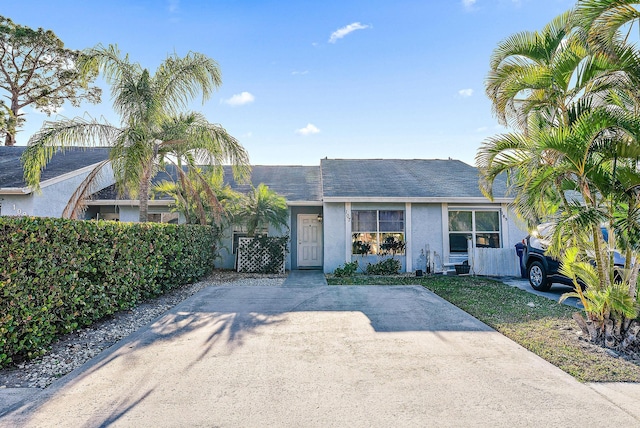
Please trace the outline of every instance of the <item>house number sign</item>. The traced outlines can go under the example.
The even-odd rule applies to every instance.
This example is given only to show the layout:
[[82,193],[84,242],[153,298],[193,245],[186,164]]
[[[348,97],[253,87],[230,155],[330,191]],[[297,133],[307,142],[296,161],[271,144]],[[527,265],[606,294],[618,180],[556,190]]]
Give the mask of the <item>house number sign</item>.
[[16,210],[16,206],[14,203],[12,207],[13,208],[13,212],[17,214],[18,215],[22,215],[26,216],[28,214],[25,212],[21,210],[23,209],[17,208]]

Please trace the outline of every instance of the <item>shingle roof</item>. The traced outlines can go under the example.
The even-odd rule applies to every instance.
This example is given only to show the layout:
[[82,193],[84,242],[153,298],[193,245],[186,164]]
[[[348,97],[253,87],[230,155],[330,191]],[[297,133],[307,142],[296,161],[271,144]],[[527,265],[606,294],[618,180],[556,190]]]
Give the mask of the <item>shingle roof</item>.
[[[252,167],[251,178],[252,185],[256,187],[260,184],[263,183],[280,195],[285,197],[289,201],[322,201],[322,187],[320,170],[320,166],[273,166],[257,165]],[[233,178],[231,167],[225,167],[225,173],[224,182],[229,183],[233,190],[243,192],[247,192],[250,188],[248,184],[237,184]]]
[[[102,161],[108,158],[109,154],[109,149],[103,148],[94,148],[90,149],[78,148],[71,148],[62,153],[56,153],[41,174],[41,182],[48,180]],[[0,146],[0,188],[22,188],[26,186],[23,177],[23,171],[20,159],[26,148],[25,146]]]
[[[252,167],[251,183],[256,186],[262,182],[289,201],[321,201],[325,198],[349,199],[356,198],[484,198],[478,187],[478,173],[476,168],[457,160],[393,159],[322,159],[320,166],[281,166],[257,165]],[[76,148],[61,154],[56,154],[42,174],[43,181],[101,161],[108,158],[108,149],[85,149]],[[26,147],[0,147],[0,188],[24,187],[20,158]],[[233,179],[231,167],[224,166],[225,181],[236,191],[247,192],[250,185],[238,183]],[[506,182],[502,176],[494,182],[494,197],[506,197]],[[115,199],[115,189],[108,188],[95,195],[97,199]],[[169,178],[162,172],[154,178],[154,182]]]
[[[266,166],[258,165],[252,166],[251,177],[251,184],[256,187],[262,183],[266,184],[269,188],[284,197],[288,201],[321,201],[320,166]],[[231,166],[224,166],[224,183],[229,185],[234,190],[244,193],[250,191],[250,184],[239,183],[234,180]],[[167,172],[160,172],[153,178],[153,184],[157,184],[163,180],[175,181],[177,177],[173,167],[168,167]],[[93,199],[102,200],[114,200],[118,197],[113,185],[95,194]],[[168,197],[157,197],[155,199],[168,199]]]
[[[478,172],[476,168],[457,160],[389,159],[321,159],[321,166],[323,185],[323,194],[325,198],[431,198],[483,198],[478,186]],[[505,197],[506,182],[500,177],[494,185],[494,197]]]

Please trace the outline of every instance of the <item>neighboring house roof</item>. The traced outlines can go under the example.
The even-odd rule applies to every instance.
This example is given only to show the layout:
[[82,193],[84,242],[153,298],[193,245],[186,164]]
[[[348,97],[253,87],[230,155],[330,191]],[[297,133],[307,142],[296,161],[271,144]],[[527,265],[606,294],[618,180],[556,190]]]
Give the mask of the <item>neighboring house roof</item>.
[[[349,201],[380,200],[409,201],[413,200],[456,201],[486,199],[478,188],[478,169],[458,160],[390,159],[321,159],[321,166],[324,201]],[[504,177],[498,177],[494,184],[494,195],[497,200],[505,198],[507,186]]]
[[[109,149],[105,148],[69,148],[64,153],[58,152],[55,154],[42,172],[41,177],[41,186],[46,186],[48,181],[57,179],[67,174],[74,175],[78,173],[84,168],[91,166],[109,158]],[[0,191],[12,189],[25,189],[23,193],[28,193],[27,187],[23,177],[23,169],[21,161],[21,156],[27,148],[24,146],[0,146]]]

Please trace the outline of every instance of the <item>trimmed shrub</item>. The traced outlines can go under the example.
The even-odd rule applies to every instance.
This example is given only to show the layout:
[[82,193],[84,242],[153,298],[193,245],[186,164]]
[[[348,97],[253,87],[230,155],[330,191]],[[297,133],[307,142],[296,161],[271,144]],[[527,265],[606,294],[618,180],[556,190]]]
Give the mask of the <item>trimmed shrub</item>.
[[342,266],[342,265],[338,267],[334,270],[334,275],[337,277],[349,277],[354,276],[357,271],[358,267],[358,262],[356,259],[355,261],[346,263]]
[[216,251],[217,237],[212,228],[206,226],[147,223],[123,223],[107,221],[83,221],[49,218],[17,217],[0,217],[0,348],[0,367],[14,361],[41,355],[56,336],[70,332],[120,310],[132,308],[143,299],[159,295],[176,286],[195,281],[211,271]]
[[401,262],[394,258],[389,258],[378,262],[374,264],[368,263],[366,269],[366,274],[373,275],[393,275],[398,274],[401,268]]

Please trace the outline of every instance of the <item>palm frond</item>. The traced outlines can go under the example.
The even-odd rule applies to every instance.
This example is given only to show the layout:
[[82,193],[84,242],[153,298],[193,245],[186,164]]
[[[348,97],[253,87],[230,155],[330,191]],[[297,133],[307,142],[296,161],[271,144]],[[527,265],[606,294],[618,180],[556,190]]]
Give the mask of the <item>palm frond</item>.
[[631,0],[583,0],[578,3],[576,10],[580,20],[580,24],[588,31],[589,41],[599,48],[605,50],[610,47],[619,36],[619,31],[623,26],[637,22],[640,18],[640,13],[636,6],[638,2]]
[[79,219],[81,214],[86,210],[86,202],[98,189],[99,181],[102,177],[103,169],[106,165],[110,163],[110,160],[105,160],[96,165],[96,166],[83,180],[74,192],[70,198],[62,213],[62,218]]
[[191,52],[182,58],[173,55],[168,57],[157,69],[155,75],[154,89],[163,105],[167,107],[170,113],[175,114],[181,109],[187,107],[189,102],[195,98],[201,92],[204,103],[222,83],[220,70],[218,64],[212,59],[199,53]]
[[92,119],[76,118],[57,121],[48,121],[44,123],[42,128],[31,137],[21,160],[23,165],[25,183],[39,191],[41,172],[57,151],[63,153],[70,148],[83,147],[111,147],[120,130],[109,124],[98,122]]

